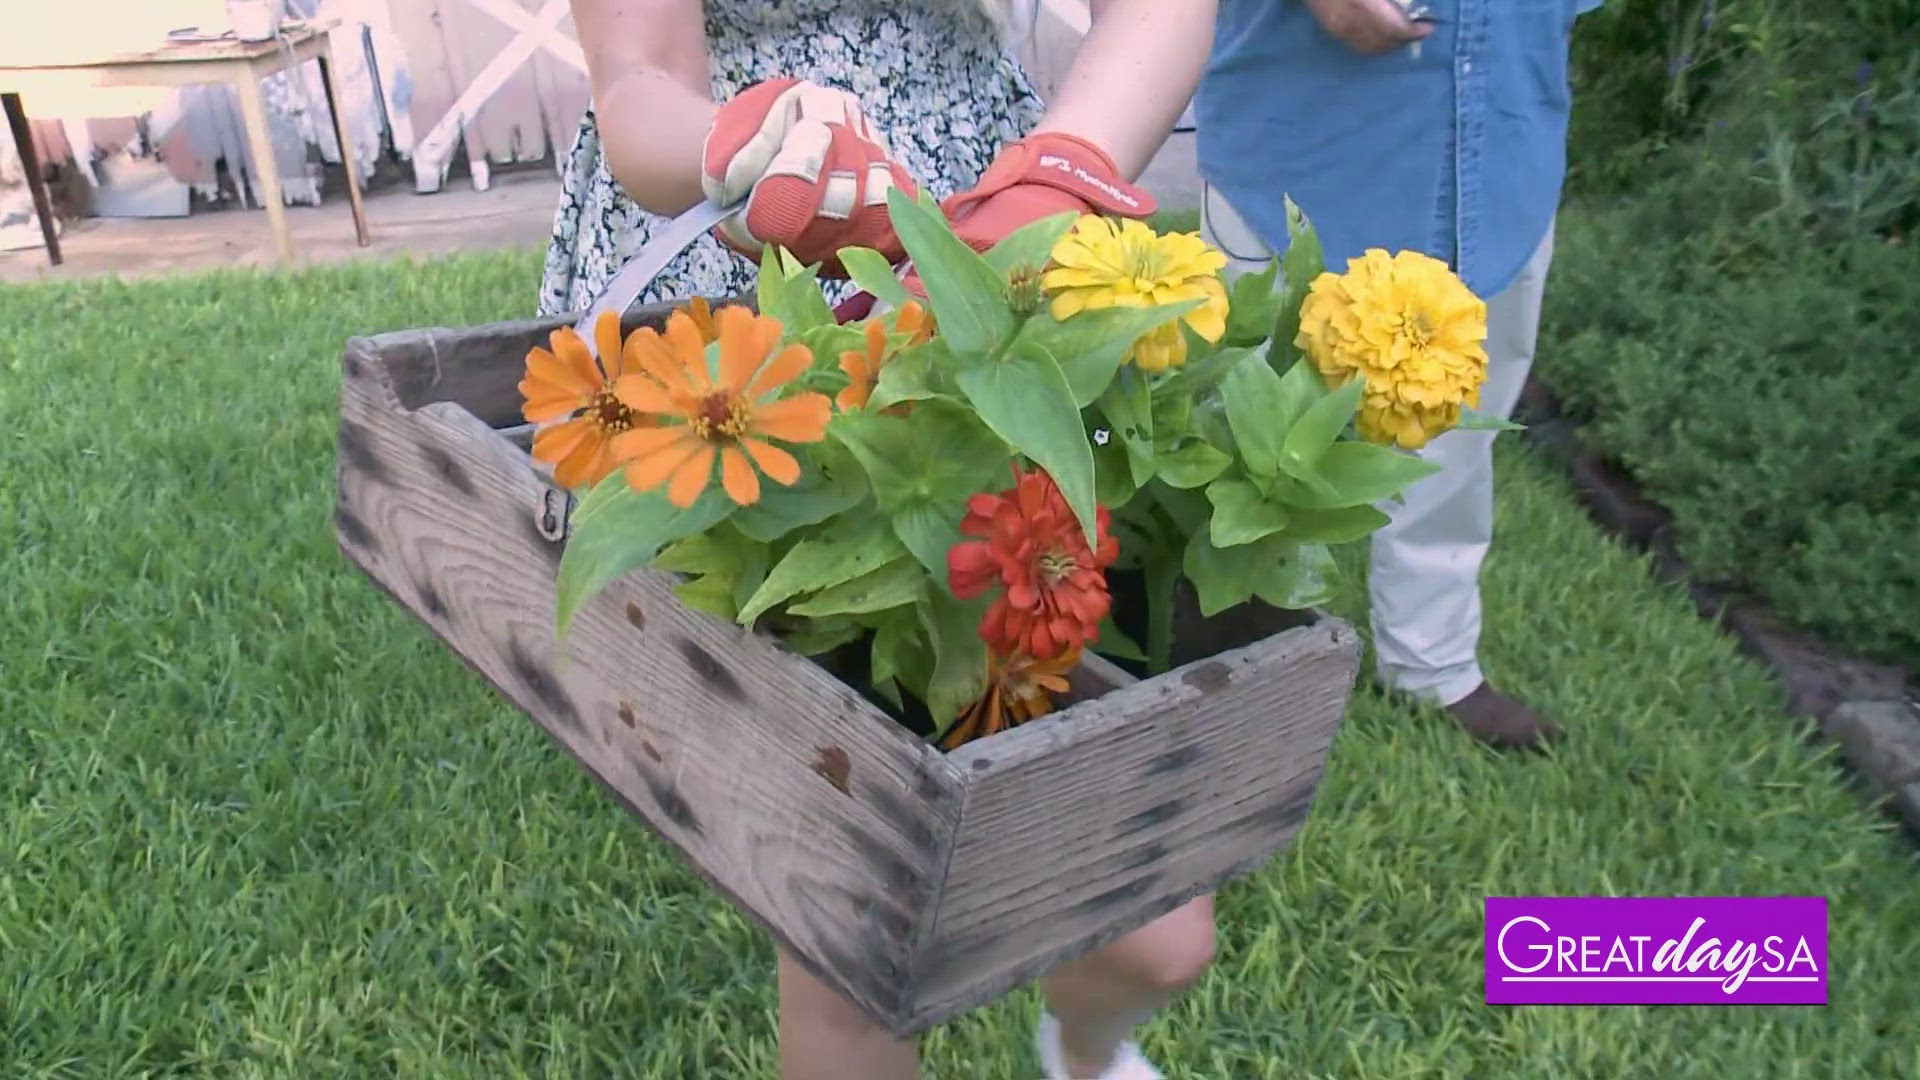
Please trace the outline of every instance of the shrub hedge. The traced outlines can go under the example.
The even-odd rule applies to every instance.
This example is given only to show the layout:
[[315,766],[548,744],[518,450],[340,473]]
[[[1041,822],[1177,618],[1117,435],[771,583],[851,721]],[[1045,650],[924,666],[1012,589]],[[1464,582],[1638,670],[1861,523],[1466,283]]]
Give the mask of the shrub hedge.
[[1920,664],[1920,247],[1910,242],[1920,218],[1920,4],[1905,0],[1662,3],[1610,0],[1576,34],[1576,120],[1569,153],[1575,165],[1548,292],[1537,370],[1588,428],[1588,435],[1675,513],[1684,556],[1701,575],[1760,593],[1797,624],[1864,655]]

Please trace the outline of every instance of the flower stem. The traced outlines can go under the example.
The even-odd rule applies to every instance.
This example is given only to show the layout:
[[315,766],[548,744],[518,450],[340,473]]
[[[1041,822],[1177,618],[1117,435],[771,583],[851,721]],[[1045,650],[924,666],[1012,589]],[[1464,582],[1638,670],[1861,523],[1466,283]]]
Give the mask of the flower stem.
[[1148,624],[1147,647],[1149,675],[1158,675],[1170,669],[1174,618],[1175,592],[1180,570],[1179,556],[1157,553],[1146,561],[1144,566]]

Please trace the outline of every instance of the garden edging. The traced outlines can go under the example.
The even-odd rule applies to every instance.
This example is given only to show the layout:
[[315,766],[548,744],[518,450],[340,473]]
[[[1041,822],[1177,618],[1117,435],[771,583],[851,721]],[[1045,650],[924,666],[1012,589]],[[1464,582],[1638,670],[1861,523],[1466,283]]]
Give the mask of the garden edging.
[[1551,390],[1537,379],[1528,379],[1515,417],[1526,425],[1525,440],[1568,472],[1580,499],[1592,517],[1637,550],[1648,552],[1658,577],[1685,588],[1701,615],[1722,625],[1748,653],[1772,671],[1785,690],[1790,711],[1813,719],[1870,791],[1873,801],[1894,811],[1914,834],[1920,837],[1920,705],[1915,702],[1913,673],[1903,667],[1860,660],[1791,626],[1759,599],[1696,580],[1678,552],[1672,513],[1646,496],[1636,481],[1583,442],[1573,421],[1563,415]]

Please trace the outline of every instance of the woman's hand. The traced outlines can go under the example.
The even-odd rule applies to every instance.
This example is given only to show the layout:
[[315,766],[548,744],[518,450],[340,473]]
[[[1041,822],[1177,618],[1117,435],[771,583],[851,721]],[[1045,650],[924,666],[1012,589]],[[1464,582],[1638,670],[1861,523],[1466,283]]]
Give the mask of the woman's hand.
[[904,255],[888,220],[888,192],[896,186],[914,194],[915,183],[871,129],[853,94],[786,77],[765,82],[746,90],[721,107],[704,142],[702,184],[708,199],[723,206],[747,199],[746,210],[725,220],[716,231],[731,248],[754,257],[769,243],[784,247],[804,263],[821,262],[825,273],[840,273],[835,253],[847,245],[874,248],[894,262]]
[[942,204],[959,235],[979,251],[1033,220],[1070,210],[1143,218],[1156,210],[1152,197],[1131,183],[1154,156],[1194,93],[1212,43],[1217,0],[1090,0],[1091,25],[1044,116],[1031,134],[1003,150],[974,187]]
[[1004,148],[972,189],[950,197],[941,205],[960,238],[982,253],[1008,234],[1033,221],[1067,211],[1125,217],[1146,217],[1156,210],[1153,196],[1122,178],[1108,154],[1088,140],[1064,132],[1038,131]]
[[753,255],[767,242],[785,246],[805,262],[825,261],[827,273],[838,272],[832,255],[847,244],[877,247],[897,258],[898,246],[885,222],[886,187],[912,185],[908,177],[873,136],[850,95],[789,79],[753,87],[723,105],[712,100],[702,0],[572,0],[571,9],[589,71],[597,126],[611,173],[634,203],[657,215],[677,215],[712,194],[727,203],[749,196],[748,210],[716,230],[728,244]]

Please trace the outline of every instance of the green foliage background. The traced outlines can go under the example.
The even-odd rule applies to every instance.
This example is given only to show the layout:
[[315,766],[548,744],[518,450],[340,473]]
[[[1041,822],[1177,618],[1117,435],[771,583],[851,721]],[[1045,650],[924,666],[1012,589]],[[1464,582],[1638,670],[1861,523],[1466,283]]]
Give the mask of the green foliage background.
[[1678,517],[1682,551],[1702,575],[1759,591],[1799,624],[1856,651],[1884,659],[1920,661],[1920,364],[1920,254],[1911,243],[1920,219],[1920,3],[1915,0],[1611,0],[1579,22],[1574,41],[1575,114],[1569,144],[1569,196],[1548,295],[1537,370],[1587,424],[1587,436],[1629,468]]

